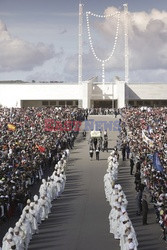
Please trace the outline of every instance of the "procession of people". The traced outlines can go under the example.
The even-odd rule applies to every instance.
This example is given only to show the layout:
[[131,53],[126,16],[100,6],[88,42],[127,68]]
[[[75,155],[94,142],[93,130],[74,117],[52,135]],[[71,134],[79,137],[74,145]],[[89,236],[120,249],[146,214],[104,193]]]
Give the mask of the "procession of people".
[[105,191],[106,199],[109,203],[111,207],[111,208],[109,216],[110,234],[111,232],[113,234],[115,239],[120,240],[120,249],[123,250],[137,250],[138,242],[136,236],[136,234],[131,221],[128,215],[127,210],[128,201],[124,192],[121,185],[116,183],[118,178],[119,159],[119,155],[116,147],[111,152],[109,157],[108,158],[108,166],[107,171],[104,177],[104,187]]
[[102,136],[102,131],[91,131],[90,136],[89,143],[88,141],[89,145],[89,152],[90,160],[92,160],[94,155],[95,155],[96,160],[99,160],[100,158],[100,152],[104,152],[104,151],[108,152],[108,138],[107,131],[104,131],[104,133]]

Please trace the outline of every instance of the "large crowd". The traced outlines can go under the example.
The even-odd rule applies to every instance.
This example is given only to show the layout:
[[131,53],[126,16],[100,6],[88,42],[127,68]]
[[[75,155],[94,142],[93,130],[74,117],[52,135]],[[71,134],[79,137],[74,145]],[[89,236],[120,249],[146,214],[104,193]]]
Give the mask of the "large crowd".
[[[51,201],[59,196],[64,189],[66,176],[65,175],[66,161],[69,155],[69,150],[73,148],[75,139],[77,135],[82,121],[88,118],[88,114],[100,114],[104,115],[111,114],[117,116],[119,111],[111,109],[93,109],[87,110],[76,108],[40,107],[31,107],[27,108],[0,108],[0,221],[4,221],[19,213],[20,217],[14,228],[9,229],[3,240],[3,249],[27,249],[33,234],[38,233],[38,227],[41,222],[47,218],[51,208]],[[121,116],[119,123],[121,128],[118,141],[117,148],[113,149],[108,160],[108,167],[107,172],[104,178],[106,197],[110,204],[111,210],[109,217],[110,225],[110,231],[116,239],[120,239],[120,245],[121,249],[137,249],[138,244],[133,226],[129,218],[126,210],[128,202],[120,184],[115,183],[118,176],[118,160],[119,156],[117,149],[122,151],[122,160],[130,159],[130,174],[134,176],[134,180],[136,192],[136,214],[143,217],[143,225],[148,225],[147,217],[149,204],[154,205],[157,221],[161,226],[163,233],[163,239],[166,240],[167,226],[167,114],[167,108],[130,108],[124,108],[120,110]],[[33,197],[29,189],[39,181],[42,181],[39,191],[39,195]],[[53,173],[46,181],[43,176],[48,169],[53,170]],[[97,151],[98,145],[94,145]]]
[[2,245],[2,250],[9,250],[14,249],[21,250],[28,249],[28,247],[33,235],[38,233],[38,228],[41,223],[46,219],[51,211],[52,204],[51,202],[55,199],[59,197],[64,190],[66,181],[66,176],[65,172],[67,167],[67,160],[69,156],[69,151],[65,150],[62,155],[62,157],[55,166],[55,170],[53,171],[52,175],[47,178],[47,180],[43,179],[39,189],[39,197],[35,194],[32,200],[28,199],[19,219],[15,224],[14,228],[10,227],[7,232],[3,238]]
[[136,213],[139,217],[142,213],[143,219],[143,226],[148,224],[147,216],[150,204],[154,205],[156,216],[156,220],[160,225],[163,232],[163,239],[166,240],[167,228],[167,108],[152,108],[142,107],[140,108],[125,108],[121,110],[121,118],[120,120],[121,130],[118,143],[122,152],[122,156],[123,160],[130,159],[130,174],[134,176],[134,180],[136,192]]
[[[84,120],[87,113],[87,111],[82,109],[74,108],[41,107],[34,108],[30,106],[29,108],[1,108],[0,111],[0,218],[1,222],[11,217],[18,213],[21,214],[23,208],[26,204],[27,199],[31,198],[30,187],[40,180],[42,180],[44,172],[48,169],[54,169],[54,167],[62,157],[62,151],[68,149],[72,149],[74,145],[74,141],[78,133],[78,125],[75,121],[80,122]],[[47,123],[50,118],[53,122],[58,121],[63,124],[67,121],[73,121],[71,130],[60,128],[62,129],[55,129],[51,130]],[[77,129],[75,129],[75,124],[77,124]]]

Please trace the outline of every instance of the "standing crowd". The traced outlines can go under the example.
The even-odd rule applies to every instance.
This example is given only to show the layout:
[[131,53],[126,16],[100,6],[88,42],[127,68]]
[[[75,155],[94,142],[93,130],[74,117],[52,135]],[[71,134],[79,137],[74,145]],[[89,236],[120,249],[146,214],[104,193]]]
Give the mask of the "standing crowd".
[[[33,186],[41,181],[45,172],[49,172],[54,170],[55,165],[62,161],[64,157],[68,158],[69,150],[73,148],[75,139],[79,131],[79,127],[87,115],[87,110],[77,108],[45,107],[31,107],[27,108],[0,108],[0,226],[9,219],[14,216],[19,215],[23,216],[22,212],[30,214],[27,209],[27,213],[24,207],[27,207],[27,200],[32,199],[31,188]],[[60,194],[59,185],[54,183],[56,176],[50,179],[45,183],[50,190],[52,186],[57,186],[57,193],[48,199],[45,194],[43,198],[40,190],[39,201],[51,199],[47,203],[50,208],[49,202],[54,198]],[[68,122],[72,123],[70,129],[64,125]],[[60,129],[54,129],[56,122],[58,122]],[[58,175],[65,174],[60,171],[58,168]],[[34,231],[34,227],[31,231],[30,236]],[[33,210],[35,209],[29,207],[29,211]],[[51,120],[52,124],[47,123]],[[36,225],[35,221],[31,224]]]
[[92,108],[88,110],[89,114],[92,115],[114,115],[116,119],[117,115],[119,115],[119,110],[112,108]]
[[112,233],[113,234],[115,239],[119,239],[120,241],[120,249],[123,250],[137,250],[138,243],[134,229],[131,221],[129,217],[126,209],[127,209],[128,202],[120,184],[116,184],[117,179],[118,175],[118,169],[119,165],[118,161],[119,159],[119,155],[117,149],[118,148],[116,148],[111,151],[109,158],[108,156],[108,165],[107,172],[104,177],[104,187],[105,191],[106,199],[109,203],[111,207],[111,210],[109,216],[110,233]]
[[167,226],[167,108],[147,108],[144,107],[140,108],[125,108],[121,110],[121,118],[120,122],[121,130],[119,138],[120,140],[119,145],[121,145],[122,155],[123,160],[129,159],[130,163],[130,174],[134,176],[134,180],[136,192],[136,213],[139,217],[142,213],[143,221],[143,225],[147,225],[149,223],[147,220],[147,216],[150,204],[154,206],[156,216],[156,220],[160,225],[163,233],[162,237],[166,242]]

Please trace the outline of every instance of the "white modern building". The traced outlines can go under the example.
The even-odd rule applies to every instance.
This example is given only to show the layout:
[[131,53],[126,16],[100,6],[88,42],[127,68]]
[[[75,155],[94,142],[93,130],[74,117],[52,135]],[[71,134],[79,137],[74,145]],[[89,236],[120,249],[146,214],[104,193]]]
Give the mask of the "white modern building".
[[76,106],[85,108],[100,107],[110,107],[121,108],[128,104],[135,106],[167,106],[167,83],[128,83],[128,84],[123,81],[115,80],[115,82],[107,83],[104,84],[97,81],[97,78],[93,78],[90,80],[84,81],[80,84],[76,83],[49,83],[45,82],[41,83],[19,82],[14,81],[8,82],[0,82],[0,105],[7,107],[22,107],[35,106],[33,107],[42,106]]

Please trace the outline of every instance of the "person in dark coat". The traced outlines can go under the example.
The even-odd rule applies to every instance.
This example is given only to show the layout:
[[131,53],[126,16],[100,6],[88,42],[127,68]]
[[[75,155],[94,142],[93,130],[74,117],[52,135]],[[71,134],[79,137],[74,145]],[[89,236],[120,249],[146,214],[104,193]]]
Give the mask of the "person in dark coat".
[[148,209],[148,205],[147,198],[146,194],[143,194],[142,199],[142,211],[143,221],[143,225],[148,225],[147,221]]
[[126,146],[126,151],[127,159],[129,159],[130,150],[129,143],[127,143]]
[[93,150],[93,145],[90,145],[89,151],[90,159],[91,161],[93,157],[94,148]]
[[130,174],[133,175],[134,162],[134,158],[133,154],[130,154]]
[[123,143],[122,146],[122,157],[123,161],[125,161],[125,157],[126,149],[126,143]]
[[96,160],[99,160],[99,156],[100,150],[99,145],[96,149]]
[[141,175],[139,170],[137,170],[135,174],[135,179],[136,189],[136,191],[141,183]]
[[97,138],[94,138],[94,148],[96,151],[97,145]]

